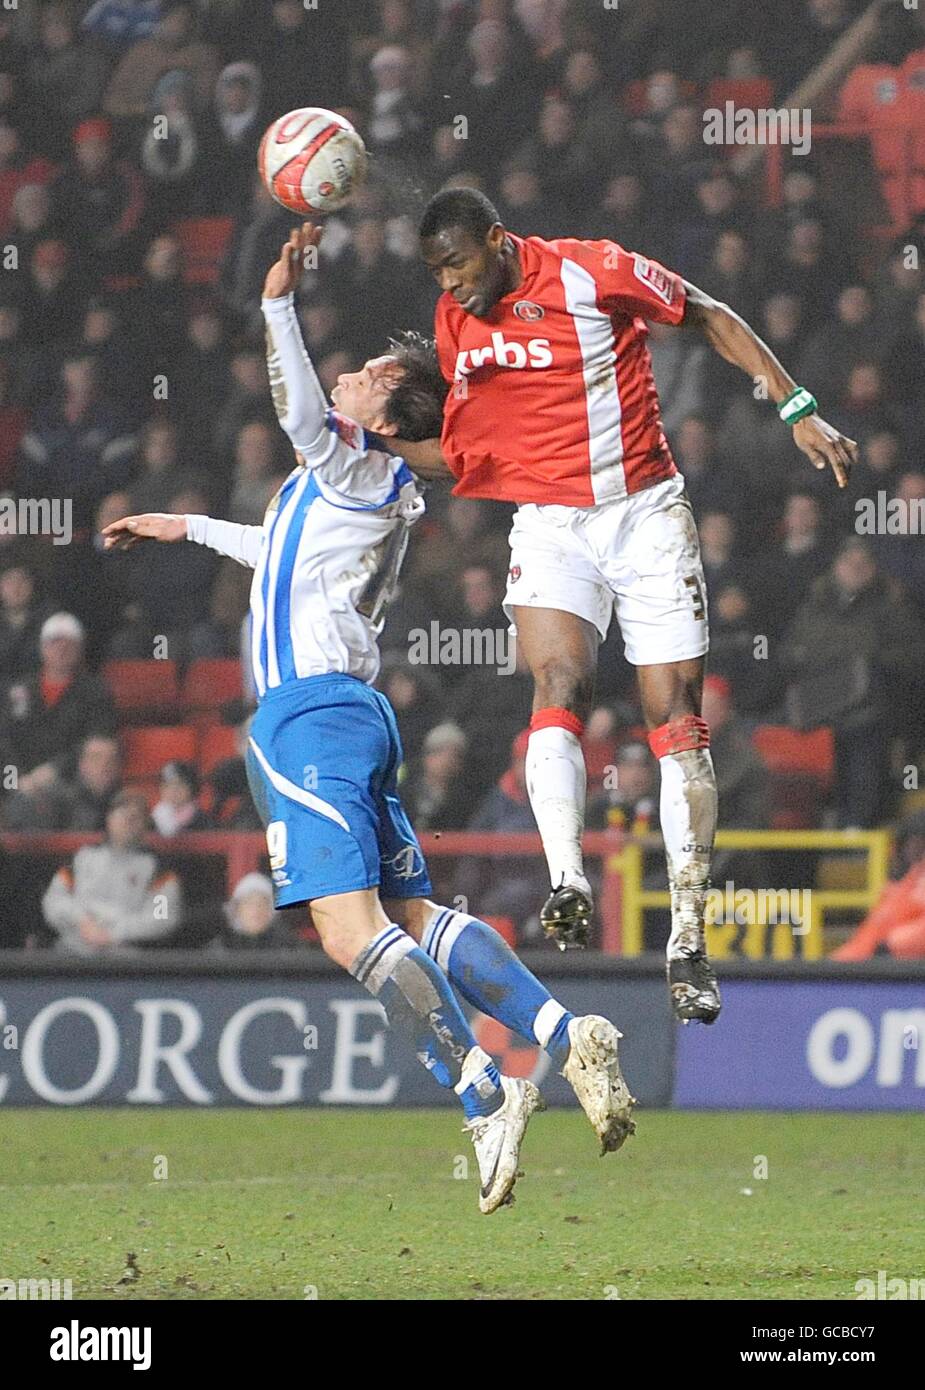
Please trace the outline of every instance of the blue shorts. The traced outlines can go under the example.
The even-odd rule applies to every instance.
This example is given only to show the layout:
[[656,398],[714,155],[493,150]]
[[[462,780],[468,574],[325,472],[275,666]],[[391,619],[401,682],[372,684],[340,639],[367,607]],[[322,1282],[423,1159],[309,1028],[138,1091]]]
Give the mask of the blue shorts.
[[268,690],[253,717],[246,760],[248,779],[254,801],[266,829],[276,906],[282,908],[332,895],[378,886],[384,899],[429,896],[432,888],[420,847],[397,793],[397,775],[403,756],[395,715],[386,697],[352,676],[332,674],[298,680]]

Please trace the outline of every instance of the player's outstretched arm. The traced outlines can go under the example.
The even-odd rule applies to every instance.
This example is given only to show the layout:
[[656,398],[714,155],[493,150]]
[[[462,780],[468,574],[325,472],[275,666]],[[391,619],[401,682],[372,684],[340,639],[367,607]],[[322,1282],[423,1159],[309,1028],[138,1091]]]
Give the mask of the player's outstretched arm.
[[102,529],[105,549],[128,549],[142,539],[151,539],[163,542],[176,542],[187,538],[187,516],[178,514],[150,513],[125,517],[111,523]]
[[264,536],[263,527],[238,524],[201,515],[150,513],[122,518],[103,527],[104,549],[128,549],[140,540],[148,539],[169,543],[188,540],[202,544],[250,568],[256,568]]
[[813,396],[798,386],[773,353],[748,324],[733,310],[690,283],[685,282],[687,301],[683,323],[698,328],[713,348],[725,359],[751,376],[766,380],[769,396],[782,411],[782,419],[792,424],[794,442],[818,470],[831,466],[839,487],[846,487],[850,468],[858,459],[857,444],[823,419],[816,411]]

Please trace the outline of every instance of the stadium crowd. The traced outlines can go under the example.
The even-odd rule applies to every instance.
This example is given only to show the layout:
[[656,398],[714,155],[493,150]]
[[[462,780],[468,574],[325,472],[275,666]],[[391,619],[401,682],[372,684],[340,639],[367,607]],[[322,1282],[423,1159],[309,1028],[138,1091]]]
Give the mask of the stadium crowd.
[[[784,151],[779,201],[769,207],[764,165],[748,171],[703,138],[702,108],[710,82],[753,83],[780,105],[867,7],[858,0],[686,0],[683,27],[662,0],[609,8],[576,0],[236,0],[23,1],[16,14],[0,9],[0,485],[6,517],[21,499],[70,499],[69,535],[25,534],[15,524],[0,526],[0,828],[107,832],[42,886],[42,926],[28,935],[87,948],[112,940],[157,940],[145,894],[181,888],[141,845],[148,822],[162,835],[207,828],[258,829],[238,748],[248,712],[247,677],[223,708],[223,757],[171,756],[155,780],[135,777],[107,664],[165,658],[180,671],[239,659],[250,573],[196,545],[101,552],[100,526],[131,511],[205,512],[255,524],[292,462],[272,409],[264,361],[259,288],[293,218],[270,201],[255,175],[257,142],[270,118],[308,102],[340,109],[357,123],[373,156],[371,176],[348,209],[328,220],[318,268],[306,271],[299,302],[305,340],[327,389],[403,328],[430,329],[436,292],[417,260],[416,215],[429,194],[449,182],[483,187],[516,233],[610,238],[664,262],[744,314],[862,451],[846,493],[810,469],[755,386],[687,334],[653,325],[650,343],[667,432],[698,517],[711,606],[710,707],[724,827],[768,825],[775,815],[752,732],[761,725],[832,729],[834,776],[802,823],[872,827],[898,814],[925,752],[925,709],[919,691],[925,624],[925,550],[921,534],[859,528],[859,502],[895,499],[925,522],[925,195],[901,226],[885,186],[890,236],[869,237],[820,148],[803,157]],[[384,632],[381,686],[396,708],[406,753],[405,800],[419,829],[532,829],[522,772],[532,682],[517,661],[457,664],[415,660],[415,633],[482,630],[502,641],[509,508],[458,498],[432,486]],[[656,823],[655,769],[641,734],[632,674],[615,630],[603,649],[597,708],[588,726],[589,826]],[[545,895],[538,862],[459,864],[456,888],[521,924]],[[916,13],[894,8],[867,63],[925,71],[925,32]],[[257,875],[232,897],[220,935],[227,943],[280,942]],[[74,896],[79,879],[107,900],[85,930]],[[137,860],[115,887],[109,844],[132,845]]]

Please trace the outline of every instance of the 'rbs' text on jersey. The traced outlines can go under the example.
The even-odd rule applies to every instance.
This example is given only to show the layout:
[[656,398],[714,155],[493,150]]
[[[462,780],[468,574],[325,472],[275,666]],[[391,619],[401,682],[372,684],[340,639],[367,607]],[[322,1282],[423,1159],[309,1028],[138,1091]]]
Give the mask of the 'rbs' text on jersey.
[[460,351],[457,356],[455,370],[455,379],[461,379],[481,367],[490,364],[500,367],[522,370],[528,368],[543,369],[552,365],[553,357],[549,338],[532,338],[525,344],[506,339],[500,330],[495,330],[491,336],[491,343],[483,347]]

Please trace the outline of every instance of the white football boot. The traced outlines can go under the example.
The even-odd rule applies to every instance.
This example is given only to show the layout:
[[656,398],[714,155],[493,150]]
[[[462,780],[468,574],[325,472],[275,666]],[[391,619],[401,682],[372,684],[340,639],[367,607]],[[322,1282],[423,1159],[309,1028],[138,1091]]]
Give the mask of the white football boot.
[[[518,1169],[520,1149],[527,1125],[534,1112],[544,1110],[546,1106],[536,1086],[528,1080],[501,1075],[504,1102],[493,1114],[468,1121],[464,1126],[474,1145],[480,1174],[479,1209],[484,1214],[490,1214],[502,1206],[513,1204],[513,1188],[519,1173]],[[472,1048],[465,1061],[460,1086],[467,1085],[490,1058],[479,1048]]]
[[622,1036],[613,1024],[601,1016],[588,1015],[575,1018],[568,1025],[571,1048],[561,1074],[569,1081],[601,1144],[601,1155],[619,1150],[627,1138],[635,1132],[636,1126],[631,1114],[635,1102],[621,1073],[618,1056],[618,1041]]

